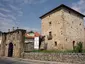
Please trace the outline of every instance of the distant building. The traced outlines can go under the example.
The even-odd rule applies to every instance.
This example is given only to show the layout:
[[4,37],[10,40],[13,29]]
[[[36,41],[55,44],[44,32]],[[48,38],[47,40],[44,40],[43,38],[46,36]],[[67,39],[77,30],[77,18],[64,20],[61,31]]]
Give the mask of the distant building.
[[34,44],[34,48],[35,50],[39,50],[40,49],[41,41],[41,35],[37,32],[35,32]]
[[83,19],[85,16],[85,15],[82,14],[74,10],[67,6],[62,4],[62,5],[59,6],[52,10],[40,17],[42,21],[42,33],[44,37],[45,35],[45,42],[42,42],[46,45],[44,45],[47,49],[48,50],[73,50],[73,48],[77,43],[78,42],[83,42],[82,45],[83,43],[83,47],[85,50],[85,45],[84,30],[84,19]]
[[37,49],[35,50],[39,50],[39,46],[40,40],[39,42],[40,38],[41,35],[37,32],[30,31],[30,32],[25,33],[25,50],[23,51],[27,52]]

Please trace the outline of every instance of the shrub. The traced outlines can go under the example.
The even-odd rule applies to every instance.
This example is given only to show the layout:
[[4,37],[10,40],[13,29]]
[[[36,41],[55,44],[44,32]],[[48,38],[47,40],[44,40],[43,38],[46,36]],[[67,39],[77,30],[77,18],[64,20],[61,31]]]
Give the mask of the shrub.
[[79,42],[79,44],[78,42],[76,46],[74,46],[74,52],[79,53],[83,52],[82,51],[82,42]]

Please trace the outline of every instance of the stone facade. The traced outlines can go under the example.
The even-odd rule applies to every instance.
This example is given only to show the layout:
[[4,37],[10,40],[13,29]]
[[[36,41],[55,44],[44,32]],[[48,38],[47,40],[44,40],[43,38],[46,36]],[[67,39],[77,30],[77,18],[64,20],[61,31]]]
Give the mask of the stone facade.
[[63,50],[72,50],[73,48],[73,46],[75,46],[77,42],[83,42],[83,46],[85,50],[85,43],[84,39],[85,41],[84,36],[84,22],[83,17],[85,16],[81,14],[76,11],[75,11],[72,9],[71,9],[68,7],[64,5],[62,5],[60,6],[44,15],[41,17],[40,17],[42,21],[42,33],[45,37],[45,42],[47,45],[47,50],[58,50],[56,49]]
[[25,39],[25,45],[24,49],[25,47],[24,52],[30,52],[34,50],[34,39],[33,38],[29,39],[31,38],[27,39]]
[[1,44],[2,36],[2,32],[0,30],[0,46]]
[[24,56],[24,58],[32,60],[37,60],[48,61],[52,61],[61,62],[65,62],[69,64],[71,63],[74,64],[85,64],[85,53],[25,53]]
[[[24,48],[24,36],[26,31],[21,29],[17,29],[15,30],[10,32],[4,33],[2,33],[2,37],[1,48],[1,56],[6,56],[7,57],[11,54],[13,58],[14,57],[22,57],[23,56]],[[11,45],[11,46],[10,47],[10,45]],[[11,52],[10,51],[11,49]]]

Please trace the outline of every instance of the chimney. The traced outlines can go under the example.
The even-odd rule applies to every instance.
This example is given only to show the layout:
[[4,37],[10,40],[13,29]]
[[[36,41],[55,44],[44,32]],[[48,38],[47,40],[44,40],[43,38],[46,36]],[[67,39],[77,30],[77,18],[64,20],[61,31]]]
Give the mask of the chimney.
[[19,29],[19,27],[16,28]]
[[14,32],[14,28],[13,26],[13,30]]
[[8,32],[10,32],[10,29],[8,29]]

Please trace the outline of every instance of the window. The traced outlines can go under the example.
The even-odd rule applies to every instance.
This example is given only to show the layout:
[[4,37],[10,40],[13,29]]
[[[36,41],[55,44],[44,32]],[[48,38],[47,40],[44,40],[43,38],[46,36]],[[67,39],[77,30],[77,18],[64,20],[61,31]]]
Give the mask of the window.
[[50,36],[52,33],[53,32],[49,32]]
[[75,41],[73,41],[73,48],[74,50],[75,42]]
[[72,25],[74,23],[72,20]]
[[73,41],[73,47],[75,45],[75,41]]
[[70,10],[69,13],[71,13]]
[[67,39],[66,40],[67,42]]
[[71,27],[72,29],[72,26]]
[[53,23],[49,22],[49,26],[51,26],[51,24]]
[[57,46],[57,42],[55,40],[55,46]]
[[81,25],[81,24],[82,23],[78,24]]
[[6,45],[7,47],[7,44]]
[[48,40],[51,40],[52,38],[52,32],[49,32],[49,35],[47,36]]

